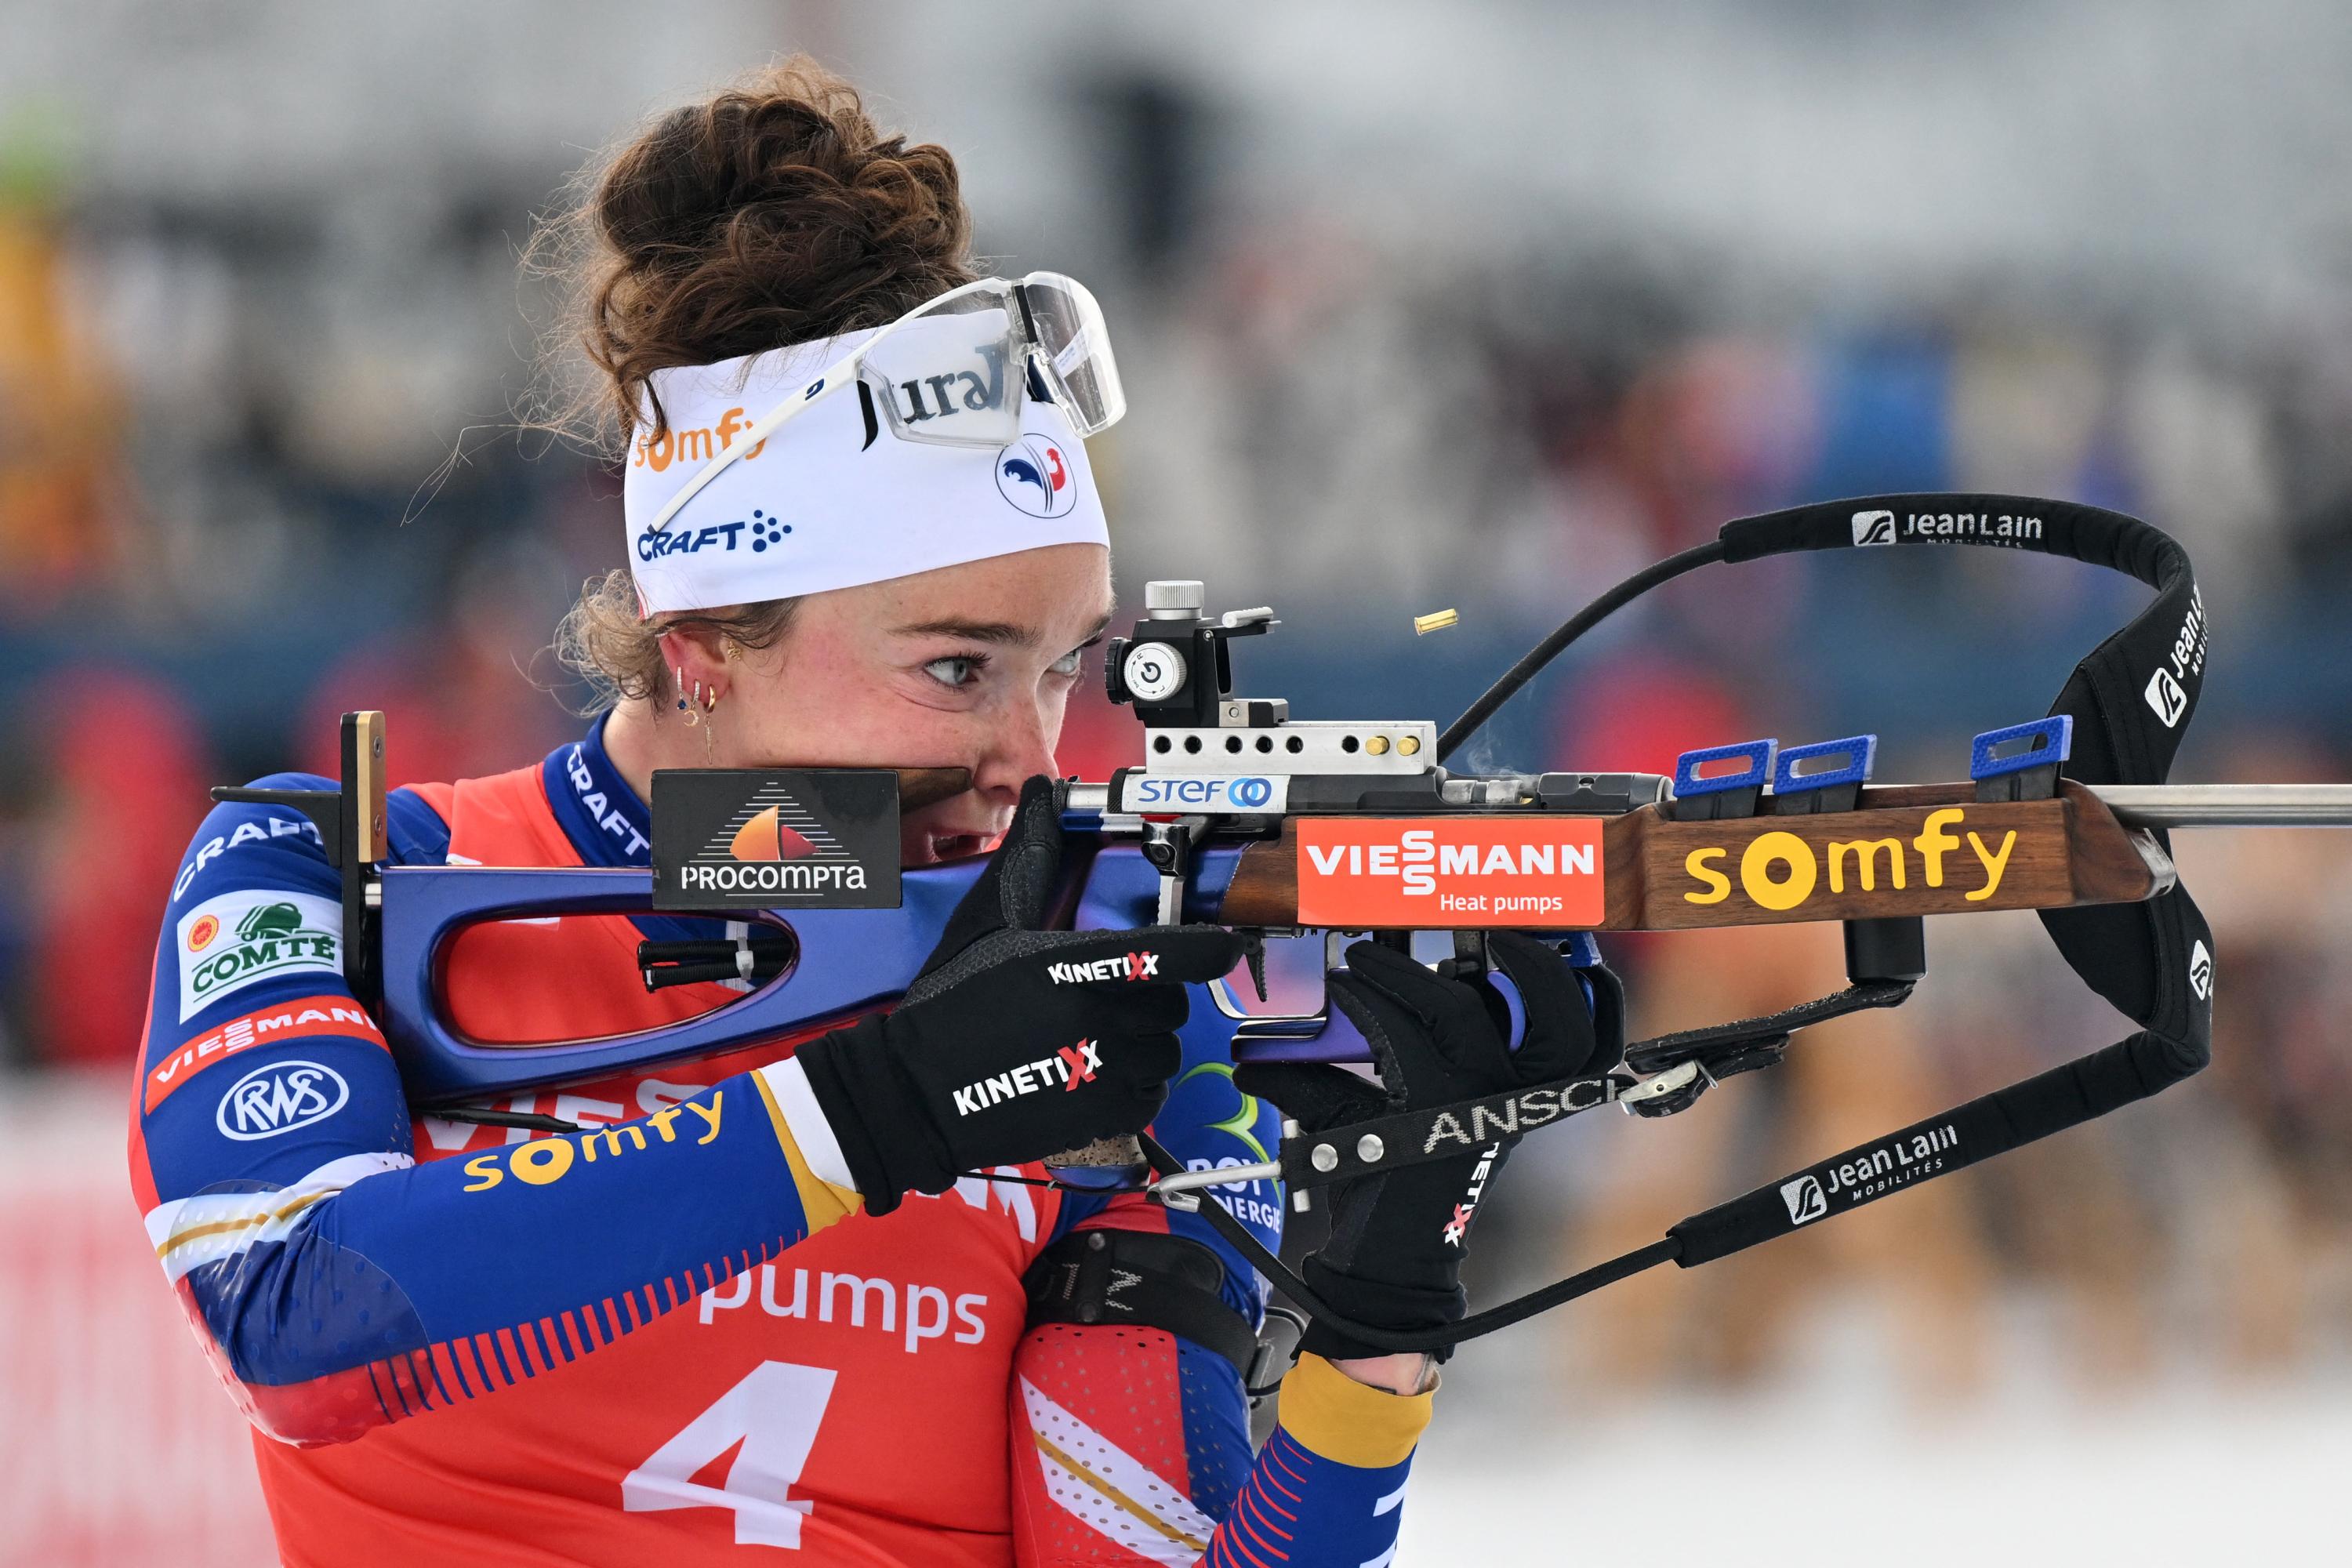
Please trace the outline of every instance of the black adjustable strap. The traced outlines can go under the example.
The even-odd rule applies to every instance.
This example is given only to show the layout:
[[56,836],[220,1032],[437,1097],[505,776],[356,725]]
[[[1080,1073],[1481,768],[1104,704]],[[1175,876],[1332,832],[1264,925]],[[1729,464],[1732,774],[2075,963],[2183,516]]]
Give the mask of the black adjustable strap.
[[1028,1324],[1123,1325],[1163,1330],[1197,1343],[1232,1363],[1246,1388],[1262,1373],[1257,1331],[1217,1293],[1222,1268],[1214,1255],[1198,1242],[1169,1235],[1109,1229],[1074,1232],[1042,1253],[1024,1278],[1029,1300]]
[[[1712,1082],[1776,1062],[1796,1030],[1858,1011],[1899,1005],[1913,990],[1909,982],[1866,981],[1833,994],[1766,1016],[1631,1042],[1622,1054],[1631,1071],[1549,1080],[1485,1097],[1392,1113],[1286,1142],[1278,1157],[1282,1180],[1294,1190],[1313,1188],[1411,1165],[1449,1159],[1612,1102],[1643,1115],[1669,1114],[1685,1108]],[[1644,1085],[1643,1079],[1693,1062],[1702,1070],[1685,1086]]]
[[1393,1113],[1319,1133],[1286,1139],[1278,1157],[1284,1183],[1295,1189],[1308,1189],[1411,1165],[1454,1158],[1503,1138],[1510,1139],[1612,1100],[1637,1081],[1630,1075],[1551,1080],[1486,1097]]
[[2189,1077],[2204,1065],[2202,1052],[2146,1030],[2118,1043],[1851,1150],[1681,1221],[1670,1229],[1679,1265],[1693,1268],[2104,1115]]
[[[2209,1061],[2214,964],[2210,928],[2184,889],[2177,886],[2146,902],[2042,911],[2042,921],[2070,967],[2142,1028],[2117,1043],[1810,1166],[1677,1223],[1664,1239],[1445,1328],[1411,1332],[1388,1331],[1334,1312],[1212,1198],[1202,1203],[1202,1216],[1298,1303],[1352,1337],[1390,1351],[1430,1351],[1476,1338],[1666,1261],[1693,1268],[2104,1115],[2194,1075]],[[1833,502],[1734,521],[1721,530],[1722,560],[1741,561],[1790,551],[1915,543],[1965,543],[2051,552],[2128,573],[2158,590],[2155,601],[2079,663],[2051,710],[2076,721],[2068,775],[2088,784],[2163,783],[2202,687],[2206,617],[2185,551],[2160,531],[2117,512],[2027,497],[1902,495]],[[1829,1001],[1843,1012],[1902,1000],[1859,987]],[[1779,1016],[1691,1034],[1760,1039]],[[1320,1133],[1321,1142],[1344,1150],[1358,1128]],[[1637,1059],[1654,1063],[1674,1054],[1670,1036]]]
[[1898,1005],[1909,997],[1915,986],[1908,981],[1871,980],[1861,982],[1834,994],[1762,1016],[1673,1033],[1628,1044],[1625,1054],[1626,1065],[1646,1076],[1691,1060],[1697,1060],[1716,1079],[1776,1063],[1795,1030],[1861,1011]]

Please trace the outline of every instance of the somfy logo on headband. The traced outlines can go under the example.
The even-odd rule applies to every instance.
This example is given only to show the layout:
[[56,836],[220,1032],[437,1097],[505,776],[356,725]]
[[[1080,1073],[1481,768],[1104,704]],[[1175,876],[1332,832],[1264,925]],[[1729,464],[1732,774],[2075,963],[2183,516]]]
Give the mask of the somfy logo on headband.
[[[667,469],[674,461],[690,464],[703,464],[731,446],[736,437],[753,424],[742,405],[728,407],[712,425],[690,427],[666,426],[660,435],[640,433],[632,443],[632,467],[649,468],[657,473]],[[766,448],[764,440],[744,455],[745,462],[758,458]]]
[[1034,517],[1051,519],[1066,515],[1076,505],[1077,487],[1069,465],[1059,445],[1045,436],[1031,434],[1003,448],[996,460],[996,481],[1002,494],[1016,509]]

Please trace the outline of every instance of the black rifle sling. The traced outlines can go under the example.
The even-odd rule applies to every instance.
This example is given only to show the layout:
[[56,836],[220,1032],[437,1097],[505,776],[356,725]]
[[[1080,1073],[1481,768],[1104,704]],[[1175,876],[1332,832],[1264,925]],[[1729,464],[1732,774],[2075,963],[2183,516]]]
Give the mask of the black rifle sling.
[[[2120,1042],[1833,1157],[1683,1221],[1670,1229],[1684,1268],[1705,1262],[2107,1113],[2197,1073],[2209,1061],[2213,969],[2210,931],[2188,892],[2178,885],[2145,902],[2042,911],[2042,923],[2076,974],[2142,1028]],[[2074,753],[2062,771],[2084,784],[2163,784],[2202,688],[2206,637],[2205,616],[2187,554],[2170,537],[2137,520],[2102,509],[2019,497],[1906,495],[1807,507],[1731,522],[1720,532],[1729,562],[1793,550],[1860,547],[1883,531],[1896,542],[1973,543],[2042,551],[2128,573],[2158,590],[2155,600],[2078,664],[2050,711],[2074,719]]]
[[[1304,1308],[1362,1342],[1395,1352],[1429,1351],[1476,1338],[1666,1261],[1693,1268],[2108,1113],[2194,1075],[2209,1061],[2214,965],[2210,931],[2188,892],[2177,885],[2146,902],[2042,911],[2042,920],[2068,963],[2091,987],[2141,1026],[2122,1041],[1814,1164],[1679,1222],[1664,1239],[1444,1328],[1391,1332],[1335,1313],[1211,1196],[1201,1202],[1202,1216]],[[1918,543],[1971,544],[2041,551],[2127,573],[2158,590],[2154,601],[2078,664],[2050,711],[2074,719],[2073,754],[2063,772],[2084,784],[2162,784],[2201,691],[2206,640],[2205,616],[2186,552],[2164,532],[2121,513],[2071,503],[2007,496],[1921,494],[1876,497],[1809,506],[1729,522],[1718,536],[1727,563],[1797,551]],[[1358,1133],[1354,1128],[1328,1130],[1318,1139],[1346,1150]]]

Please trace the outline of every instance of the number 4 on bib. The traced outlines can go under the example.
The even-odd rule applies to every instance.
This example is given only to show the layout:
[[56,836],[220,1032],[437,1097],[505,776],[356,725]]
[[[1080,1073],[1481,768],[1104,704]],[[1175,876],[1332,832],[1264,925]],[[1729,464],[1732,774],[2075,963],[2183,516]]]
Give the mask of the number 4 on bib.
[[[836,1370],[772,1361],[761,1363],[622,1480],[624,1510],[634,1512],[694,1508],[720,1508],[734,1511],[736,1544],[798,1548],[802,1521],[813,1504],[788,1497],[788,1486],[798,1480],[813,1447],[836,1378]],[[720,1488],[697,1483],[692,1477],[740,1443],[741,1447]]]

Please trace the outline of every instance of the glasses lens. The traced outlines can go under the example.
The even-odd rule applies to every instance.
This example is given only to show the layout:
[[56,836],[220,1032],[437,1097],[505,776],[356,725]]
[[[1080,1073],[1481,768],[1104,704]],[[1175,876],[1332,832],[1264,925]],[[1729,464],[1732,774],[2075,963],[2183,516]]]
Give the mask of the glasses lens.
[[1091,436],[1117,422],[1126,411],[1126,402],[1100,307],[1086,287],[1059,273],[1033,273],[1018,288],[1039,348],[1049,384],[1082,436]]
[[904,322],[874,345],[862,361],[861,374],[898,437],[914,440],[979,447],[1004,446],[1019,435],[1021,396],[1018,339],[1006,292],[989,289],[950,300]]

